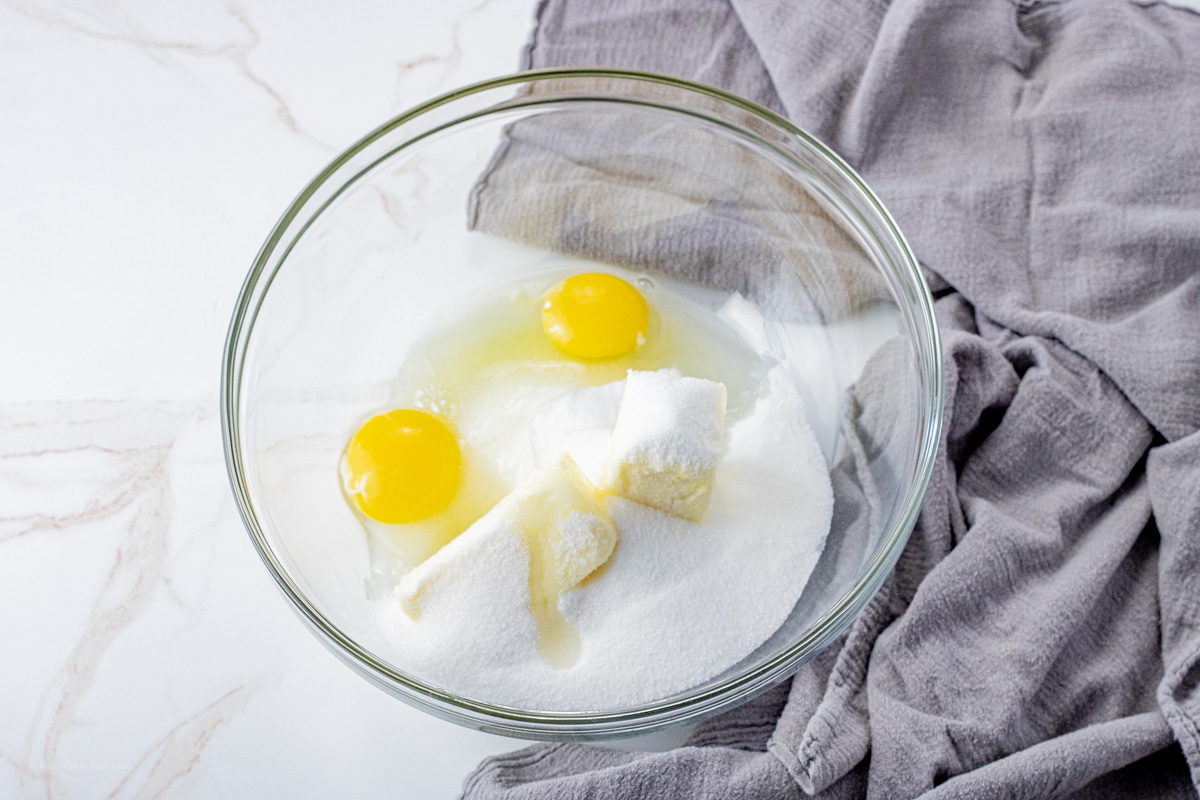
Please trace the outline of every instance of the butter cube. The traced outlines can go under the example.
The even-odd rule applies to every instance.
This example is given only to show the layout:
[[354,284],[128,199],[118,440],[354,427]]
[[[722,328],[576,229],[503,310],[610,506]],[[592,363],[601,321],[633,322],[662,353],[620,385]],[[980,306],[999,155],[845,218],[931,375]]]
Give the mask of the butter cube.
[[652,372],[629,371],[612,438],[607,471],[607,487],[615,493],[637,502],[694,522],[701,521],[711,499],[712,483],[722,453],[726,395],[725,385],[704,379],[682,376],[674,369]]
[[474,561],[487,557],[489,539],[503,536],[518,537],[528,562],[528,578],[531,604],[535,615],[556,608],[559,596],[577,585],[609,559],[617,543],[618,533],[594,487],[571,458],[564,454],[558,465],[536,471],[473,525],[403,577],[396,588],[396,596],[409,616],[415,619],[420,615],[423,598],[441,583],[456,583],[455,577],[478,565]]

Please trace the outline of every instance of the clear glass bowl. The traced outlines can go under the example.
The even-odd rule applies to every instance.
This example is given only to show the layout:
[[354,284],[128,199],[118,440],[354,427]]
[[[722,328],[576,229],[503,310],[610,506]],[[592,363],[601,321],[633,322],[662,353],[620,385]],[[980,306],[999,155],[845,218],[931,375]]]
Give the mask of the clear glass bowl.
[[[247,277],[232,319],[224,356],[221,412],[228,471],[243,521],[272,577],[311,629],[343,662],[389,693],[440,717],[486,731],[519,737],[581,740],[637,734],[704,718],[742,702],[786,678],[840,634],[870,599],[895,563],[914,525],[942,426],[942,369],[932,301],[914,257],[889,213],[862,180],[829,148],[767,109],[713,88],[662,76],[607,70],[545,70],[488,81],[437,98],[385,124],[338,157],[303,190],[271,232]],[[641,705],[573,713],[509,707],[445,690],[404,670],[364,613],[367,560],[365,538],[337,488],[337,457],[359,421],[387,404],[388,387],[407,348],[439,315],[483,288],[545,270],[573,257],[596,260],[702,287],[708,296],[739,292],[763,315],[770,356],[789,366],[830,469],[834,492],[833,524],[817,566],[788,620],[746,659],[700,686]]]

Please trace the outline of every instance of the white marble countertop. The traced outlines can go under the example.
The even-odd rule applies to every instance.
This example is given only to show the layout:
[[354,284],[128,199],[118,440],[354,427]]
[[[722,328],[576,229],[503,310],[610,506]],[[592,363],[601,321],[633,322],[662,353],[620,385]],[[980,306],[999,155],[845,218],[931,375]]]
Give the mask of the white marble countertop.
[[234,300],[258,247],[291,198],[336,153],[391,116],[450,88],[514,70],[532,20],[533,0],[290,2],[279,0],[136,2],[125,0],[8,0],[0,4],[0,276],[0,727],[0,797],[77,798],[270,797],[453,798],[468,770],[484,756],[523,745],[435,720],[377,690],[339,663],[304,628],[262,566],[235,511],[222,457],[217,402],[221,349]]

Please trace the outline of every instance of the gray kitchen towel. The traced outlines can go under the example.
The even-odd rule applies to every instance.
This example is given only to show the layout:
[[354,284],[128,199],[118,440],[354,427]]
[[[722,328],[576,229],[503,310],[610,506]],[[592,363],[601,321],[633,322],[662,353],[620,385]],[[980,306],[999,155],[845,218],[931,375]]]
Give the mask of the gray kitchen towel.
[[916,529],[893,575],[839,642],[803,667],[789,683],[699,727],[688,746],[664,753],[631,753],[574,744],[538,745],[485,761],[463,786],[466,798],[704,798],[877,797],[882,798],[1195,797],[1200,772],[1200,17],[1165,5],[1124,0],[895,0],[542,0],[524,66],[617,66],[671,73],[726,88],[778,111],[830,144],[860,171],[893,212],[927,271],[944,337],[948,418],[936,468]]
[[[795,179],[740,143],[678,120],[649,115],[616,115],[587,106],[521,120],[506,126],[503,142],[471,194],[468,212],[469,227],[541,248],[654,272],[753,299],[782,320],[815,322],[859,311],[882,299],[892,301],[885,284],[864,250]],[[627,80],[617,88],[608,77],[594,76],[571,83],[574,93],[633,91]],[[529,93],[552,94],[562,89],[559,81],[551,79],[529,87]],[[642,83],[643,101],[664,100]]]

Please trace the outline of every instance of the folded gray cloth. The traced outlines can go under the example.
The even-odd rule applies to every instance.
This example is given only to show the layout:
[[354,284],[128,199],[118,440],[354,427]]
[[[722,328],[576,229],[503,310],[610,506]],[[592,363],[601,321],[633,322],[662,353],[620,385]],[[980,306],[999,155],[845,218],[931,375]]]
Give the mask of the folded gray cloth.
[[488,760],[464,784],[465,798],[517,798],[1064,797],[1194,797],[1200,781],[1200,110],[1200,17],[1168,6],[1116,0],[963,0],[959,2],[852,0],[543,0],[524,66],[610,65],[672,73],[726,88],[785,114],[845,155],[890,207],[928,272],[945,341],[948,417],[939,459],[917,527],[893,575],[840,641],[801,669],[790,683],[699,727],[688,747],[651,755],[569,744],[540,745]]
[[[737,142],[690,128],[675,121],[629,115],[615,116],[586,108],[523,120],[507,126],[504,142],[472,193],[468,213],[470,227],[550,250],[625,265],[748,296],[771,309],[777,319],[815,321],[860,310],[890,295],[866,253],[795,180]],[[598,76],[583,84],[599,92],[609,80]],[[838,274],[838,281],[825,280],[826,274]]]

